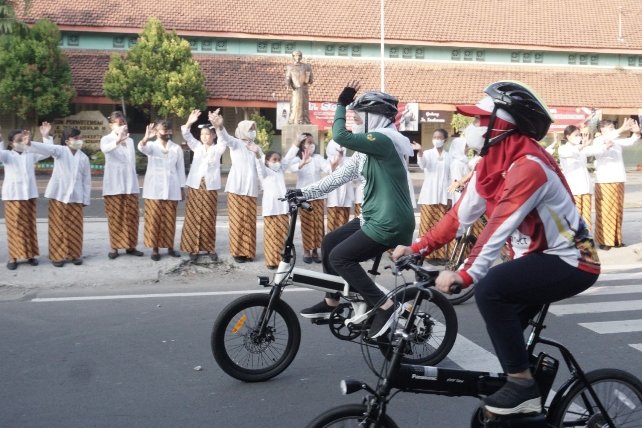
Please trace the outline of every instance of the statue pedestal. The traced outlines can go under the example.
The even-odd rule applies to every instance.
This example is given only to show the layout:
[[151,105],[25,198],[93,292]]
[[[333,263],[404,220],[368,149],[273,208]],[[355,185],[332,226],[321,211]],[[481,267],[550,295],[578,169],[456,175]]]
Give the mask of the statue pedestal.
[[281,154],[284,156],[290,148],[295,142],[298,135],[304,132],[310,133],[313,137],[318,147],[319,144],[318,126],[310,124],[289,124],[283,126],[282,130],[281,143]]

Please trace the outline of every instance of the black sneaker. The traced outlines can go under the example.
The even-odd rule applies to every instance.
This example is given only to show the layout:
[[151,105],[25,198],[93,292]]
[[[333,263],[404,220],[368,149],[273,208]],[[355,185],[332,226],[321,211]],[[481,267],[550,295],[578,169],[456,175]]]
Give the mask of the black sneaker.
[[311,307],[301,310],[300,313],[301,316],[307,318],[318,318],[329,319],[331,312],[337,307],[327,304],[325,300],[324,300],[316,304]]
[[371,324],[368,336],[371,339],[377,338],[386,332],[404,310],[404,305],[396,303],[386,310],[378,309],[376,311]]
[[532,413],[542,413],[541,397],[537,386],[534,380],[531,386],[522,386],[515,382],[508,381],[503,387],[493,394],[487,397],[483,400],[485,409],[494,414],[499,415],[506,415]]

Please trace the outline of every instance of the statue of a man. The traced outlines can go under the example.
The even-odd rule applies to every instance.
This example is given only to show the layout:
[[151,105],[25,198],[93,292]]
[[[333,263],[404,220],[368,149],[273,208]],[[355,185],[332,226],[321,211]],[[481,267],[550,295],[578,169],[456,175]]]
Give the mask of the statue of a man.
[[290,106],[290,112],[288,124],[310,124],[309,115],[309,101],[308,88],[313,82],[313,78],[312,69],[310,65],[301,62],[303,55],[301,51],[297,50],[292,53],[294,63],[287,66],[285,79],[286,81],[286,86],[292,90]]

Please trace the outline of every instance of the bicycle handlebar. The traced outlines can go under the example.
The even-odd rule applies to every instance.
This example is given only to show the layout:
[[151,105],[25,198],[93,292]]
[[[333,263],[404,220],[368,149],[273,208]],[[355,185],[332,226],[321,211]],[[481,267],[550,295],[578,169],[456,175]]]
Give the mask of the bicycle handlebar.
[[[434,285],[434,282],[440,271],[438,270],[431,271],[422,267],[417,264],[423,256],[420,254],[410,254],[412,255],[401,256],[395,263],[395,265],[398,270],[412,270],[427,280],[431,286]],[[458,294],[461,292],[462,288],[460,284],[454,284],[449,287],[449,292],[452,294]]]
[[281,201],[286,201],[291,204],[293,204],[304,209],[309,212],[313,210],[313,209],[309,202],[302,196],[295,196],[291,197],[277,198]]

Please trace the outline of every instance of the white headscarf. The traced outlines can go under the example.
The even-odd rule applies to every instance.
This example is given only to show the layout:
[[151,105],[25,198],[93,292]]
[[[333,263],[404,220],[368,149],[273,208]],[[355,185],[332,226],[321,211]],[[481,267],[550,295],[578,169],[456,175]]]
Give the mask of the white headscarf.
[[468,163],[468,159],[465,152],[466,150],[466,140],[461,137],[455,137],[451,142],[448,152],[452,160]]
[[253,124],[256,129],[256,125],[254,121],[246,120],[242,120],[244,121],[239,122],[236,129],[235,134],[236,138],[246,141],[252,141],[255,139],[248,137],[248,133]]

